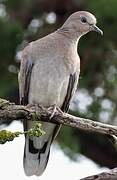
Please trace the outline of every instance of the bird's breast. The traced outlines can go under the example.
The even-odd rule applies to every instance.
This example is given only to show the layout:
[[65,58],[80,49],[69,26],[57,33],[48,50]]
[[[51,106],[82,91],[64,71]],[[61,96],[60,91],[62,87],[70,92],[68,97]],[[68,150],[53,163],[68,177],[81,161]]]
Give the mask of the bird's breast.
[[56,61],[56,59],[52,60],[48,59],[44,59],[37,61],[37,62],[34,66],[32,72],[30,85],[29,94],[29,103],[35,103],[48,107],[54,105],[61,106],[63,102],[66,95],[69,79],[69,73],[67,70],[65,65],[60,62]]

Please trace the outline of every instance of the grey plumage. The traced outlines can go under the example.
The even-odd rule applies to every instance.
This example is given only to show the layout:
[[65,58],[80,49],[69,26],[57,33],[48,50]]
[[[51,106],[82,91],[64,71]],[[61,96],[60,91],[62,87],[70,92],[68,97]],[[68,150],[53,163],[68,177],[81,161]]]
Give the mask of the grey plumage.
[[[29,103],[30,104],[39,104],[43,106],[48,107],[55,105],[61,108],[65,112],[69,111],[68,110],[71,99],[76,89],[79,77],[80,69],[80,59],[77,53],[77,45],[79,40],[81,36],[92,30],[96,30],[101,33],[101,30],[95,26],[96,20],[94,16],[87,12],[81,11],[73,14],[69,17],[62,27],[53,33],[48,35],[43,38],[36,41],[32,42],[23,50],[22,55],[19,77],[20,103],[25,105]],[[39,138],[34,137],[30,138],[26,135],[24,155],[24,168],[26,175],[41,175],[43,172],[47,164],[50,150],[50,146],[59,127],[53,124],[41,122],[45,131],[47,133]],[[24,130],[27,130],[33,126],[34,122],[24,122]],[[85,24],[82,20],[83,17],[85,17],[87,22]]]

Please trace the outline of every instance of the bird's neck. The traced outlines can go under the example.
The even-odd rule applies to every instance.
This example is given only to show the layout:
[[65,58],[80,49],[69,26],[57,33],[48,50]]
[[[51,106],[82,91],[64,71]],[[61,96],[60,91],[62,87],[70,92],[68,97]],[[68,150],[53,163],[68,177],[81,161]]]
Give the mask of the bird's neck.
[[62,27],[61,28],[57,30],[57,33],[61,34],[63,37],[67,39],[70,43],[77,44],[78,45],[79,40],[81,36],[81,35],[78,34],[70,31],[68,28]]

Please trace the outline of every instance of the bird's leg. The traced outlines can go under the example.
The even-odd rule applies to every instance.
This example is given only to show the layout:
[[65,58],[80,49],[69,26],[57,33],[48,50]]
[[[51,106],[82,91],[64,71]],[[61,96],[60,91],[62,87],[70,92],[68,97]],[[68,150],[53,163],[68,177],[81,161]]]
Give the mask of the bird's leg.
[[52,119],[57,111],[61,114],[63,114],[62,110],[58,107],[55,105],[52,106],[47,109],[50,111],[52,111],[51,116],[48,118]]

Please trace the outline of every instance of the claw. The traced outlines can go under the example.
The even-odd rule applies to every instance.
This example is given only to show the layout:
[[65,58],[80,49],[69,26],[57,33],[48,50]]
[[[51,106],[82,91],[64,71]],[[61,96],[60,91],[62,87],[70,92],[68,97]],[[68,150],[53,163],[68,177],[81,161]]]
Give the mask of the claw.
[[54,116],[56,112],[56,106],[54,106],[53,109],[52,113],[50,117],[51,120]]
[[60,114],[63,114],[62,110],[58,107],[55,105],[52,106],[48,108],[49,112],[51,109],[52,112],[50,117],[48,118],[51,119],[54,117],[54,116],[57,110]]

